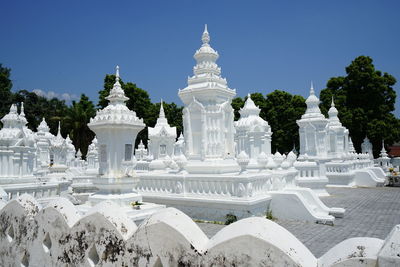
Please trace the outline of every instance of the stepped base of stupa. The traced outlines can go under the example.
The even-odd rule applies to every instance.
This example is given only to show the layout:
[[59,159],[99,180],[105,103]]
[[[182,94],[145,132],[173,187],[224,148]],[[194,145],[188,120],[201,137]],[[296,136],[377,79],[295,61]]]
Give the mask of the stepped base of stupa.
[[271,197],[267,192],[271,190],[280,190],[287,186],[294,186],[294,179],[297,172],[293,169],[288,170],[277,170],[273,171],[265,170],[249,170],[243,173],[207,174],[190,174],[185,171],[181,172],[175,171],[155,171],[139,174],[140,178],[136,189],[143,197],[143,201],[156,203],[177,208],[183,211],[194,219],[198,219],[212,221],[225,221],[226,214],[233,214],[238,218],[242,218],[254,216],[264,216],[268,210]]

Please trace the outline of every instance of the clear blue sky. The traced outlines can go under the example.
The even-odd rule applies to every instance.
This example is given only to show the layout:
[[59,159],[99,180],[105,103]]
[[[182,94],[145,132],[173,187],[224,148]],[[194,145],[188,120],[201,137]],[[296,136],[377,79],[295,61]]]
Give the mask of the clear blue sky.
[[[138,86],[148,91],[153,101],[157,103],[161,97],[166,101],[182,104],[177,96],[177,90],[186,86],[187,76],[192,75],[192,68],[195,63],[192,56],[201,44],[200,40],[204,25],[207,22],[211,38],[211,44],[220,54],[219,63],[230,87],[237,89],[238,96],[244,96],[250,92],[260,92],[265,94],[277,89],[307,96],[311,79],[318,91],[325,87],[327,80],[333,76],[344,75],[344,69],[356,56],[367,55],[372,57],[376,68],[394,75],[399,81],[395,88],[400,95],[400,1],[341,0],[337,1],[168,1],[53,1],[3,1],[0,7],[1,38],[0,43],[0,62],[12,69],[13,89],[40,90],[62,94],[78,95],[84,93],[97,103],[98,92],[102,87],[105,74],[114,72],[115,65],[120,65],[122,80],[135,82]],[[396,114],[400,115],[400,103],[396,103]]]

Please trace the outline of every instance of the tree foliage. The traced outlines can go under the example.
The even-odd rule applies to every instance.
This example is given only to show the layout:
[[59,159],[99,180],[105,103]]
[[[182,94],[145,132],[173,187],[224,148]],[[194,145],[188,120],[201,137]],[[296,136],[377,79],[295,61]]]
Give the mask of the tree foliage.
[[[53,134],[57,133],[58,126],[58,122],[62,120],[66,113],[69,107],[65,103],[65,101],[54,98],[49,100],[41,96],[36,95],[35,93],[24,90],[21,90],[13,94],[13,103],[19,103],[24,102],[25,114],[28,121],[28,127],[35,132],[43,117],[45,119],[50,128],[50,130]],[[64,136],[67,134],[67,128],[62,126],[62,132]]]
[[366,135],[370,139],[373,145],[375,157],[379,154],[383,138],[388,145],[400,139],[399,121],[392,112],[395,110],[396,93],[393,87],[397,81],[392,75],[376,70],[370,57],[364,56],[360,56],[352,61],[350,65],[345,68],[347,76],[333,77],[327,83],[327,87],[321,91],[320,97],[321,101],[321,110],[326,114],[330,106],[332,96],[334,97],[335,105],[339,112],[339,117],[343,125],[348,128],[357,152],[361,150],[361,144]]
[[[0,118],[1,118],[6,114],[7,114],[12,103],[12,94],[11,90],[12,86],[12,82],[10,78],[10,74],[11,70],[9,68],[3,67],[1,63],[0,66],[0,99],[1,103],[0,108]],[[0,121],[0,126],[2,126],[1,122]]]
[[270,125],[273,131],[272,142],[272,151],[278,150],[282,153],[290,152],[294,146],[299,150],[299,128],[296,122],[305,112],[306,108],[305,99],[299,95],[293,95],[284,91],[276,90],[271,93],[267,94],[265,108],[266,118]]
[[231,105],[234,110],[234,119],[235,121],[239,119],[240,117],[240,115],[239,110],[244,106],[244,102],[243,98],[239,97],[235,97],[237,98],[232,99]]
[[64,125],[65,128],[69,129],[69,134],[72,141],[76,149],[80,149],[83,155],[86,155],[88,147],[95,135],[90,129],[87,125],[90,121],[90,119],[96,115],[96,110],[94,105],[89,99],[86,95],[82,94],[80,98],[79,102],[73,101],[71,107],[67,111],[66,115],[63,119]]

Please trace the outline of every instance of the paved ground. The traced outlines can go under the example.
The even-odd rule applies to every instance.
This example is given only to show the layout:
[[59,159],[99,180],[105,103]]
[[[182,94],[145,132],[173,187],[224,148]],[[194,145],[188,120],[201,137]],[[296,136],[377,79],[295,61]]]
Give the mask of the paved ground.
[[[332,195],[321,199],[328,207],[342,207],[346,209],[345,218],[339,218],[335,220],[334,226],[322,225],[311,223],[295,221],[284,221],[279,220],[275,221],[287,229],[306,245],[316,257],[320,257],[333,246],[348,238],[355,237],[375,237],[385,239],[391,230],[396,224],[400,224],[400,188],[384,187],[377,188],[329,188],[328,192]],[[199,223],[200,227],[210,238],[224,226],[220,225],[204,223]]]

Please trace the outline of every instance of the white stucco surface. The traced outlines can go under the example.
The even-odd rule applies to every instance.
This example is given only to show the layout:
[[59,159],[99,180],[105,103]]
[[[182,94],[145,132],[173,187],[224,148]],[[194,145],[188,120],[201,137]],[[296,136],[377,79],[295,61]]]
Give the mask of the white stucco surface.
[[400,229],[399,224],[395,227],[385,241],[374,238],[359,237],[346,240],[335,246],[318,259],[297,239],[288,231],[272,221],[258,217],[244,219],[227,226],[210,239],[199,228],[189,217],[177,209],[169,208],[154,214],[138,226],[130,222],[125,214],[112,203],[104,203],[97,206],[85,216],[80,216],[72,204],[67,199],[58,199],[43,208],[30,195],[23,195],[16,199],[9,201],[0,211],[0,266],[58,266],[66,264],[80,266],[194,266],[223,266],[230,265],[241,266],[302,266],[306,267],[329,266],[395,266],[400,263],[398,255],[400,251],[399,238]]

